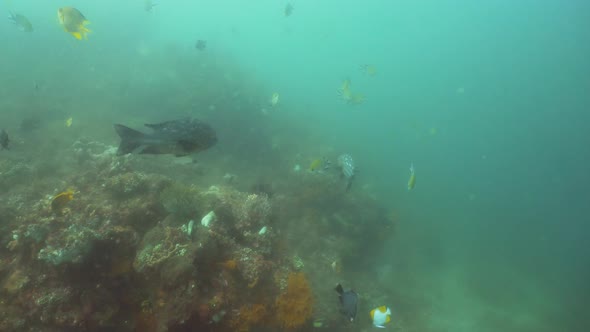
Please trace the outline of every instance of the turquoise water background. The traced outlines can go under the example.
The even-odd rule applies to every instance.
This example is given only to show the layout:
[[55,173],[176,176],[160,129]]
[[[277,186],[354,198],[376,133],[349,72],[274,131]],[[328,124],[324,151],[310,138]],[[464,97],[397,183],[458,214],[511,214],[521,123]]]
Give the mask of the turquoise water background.
[[[364,273],[383,285],[393,311],[393,329],[413,331],[589,331],[590,275],[589,217],[590,157],[590,3],[585,1],[448,1],[293,1],[293,16],[283,17],[284,1],[160,1],[151,13],[143,10],[143,1],[11,1],[4,1],[1,6],[29,17],[36,31],[26,34],[7,23],[0,24],[1,50],[0,127],[16,126],[22,116],[38,105],[40,94],[69,110],[54,116],[61,121],[71,115],[84,131],[113,144],[117,140],[108,124],[140,117],[167,117],[157,107],[176,91],[190,88],[177,83],[179,75],[196,75],[200,69],[189,66],[179,73],[166,54],[206,57],[220,67],[238,68],[262,96],[280,92],[282,109],[274,116],[291,118],[312,137],[307,143],[352,153],[361,171],[354,186],[370,190],[386,206],[390,206],[398,212],[397,233],[378,255],[382,264]],[[77,41],[59,28],[56,16],[58,6],[73,5],[88,18],[92,32],[87,41]],[[353,89],[367,96],[361,105],[349,105],[339,100],[338,89],[343,79],[351,79]],[[417,184],[409,193],[406,187],[411,163],[416,167]],[[193,48],[197,39],[207,40],[206,56]],[[367,75],[359,68],[368,63],[376,68],[376,76]],[[128,95],[143,96],[129,101]]]

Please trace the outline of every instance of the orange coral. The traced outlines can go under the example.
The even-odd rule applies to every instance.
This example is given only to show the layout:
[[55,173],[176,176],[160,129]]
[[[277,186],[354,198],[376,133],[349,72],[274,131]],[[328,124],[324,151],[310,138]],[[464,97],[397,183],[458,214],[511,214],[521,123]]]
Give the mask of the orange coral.
[[288,284],[286,290],[277,298],[276,302],[277,318],[278,322],[283,328],[290,329],[301,327],[312,315],[313,303],[312,292],[304,273],[290,273],[288,280]]
[[250,330],[250,327],[256,326],[260,326],[267,319],[268,313],[265,305],[259,304],[254,304],[252,305],[246,305],[242,306],[239,310],[239,315],[236,315],[231,321],[230,325],[238,331],[242,332],[246,332]]
[[220,263],[218,264],[223,268],[227,270],[235,270],[237,267],[237,261],[233,259],[228,260]]

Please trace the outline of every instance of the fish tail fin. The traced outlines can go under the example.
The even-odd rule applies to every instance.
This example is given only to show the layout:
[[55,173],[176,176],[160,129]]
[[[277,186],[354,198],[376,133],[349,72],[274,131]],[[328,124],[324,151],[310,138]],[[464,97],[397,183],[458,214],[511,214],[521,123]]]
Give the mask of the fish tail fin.
[[338,292],[341,296],[344,292],[344,291],[341,285],[342,284],[337,284],[337,286],[335,288],[336,292]]
[[92,32],[90,29],[86,28],[86,25],[90,23],[89,21],[85,21],[82,25],[80,31],[81,29],[81,35],[85,38],[83,39],[88,40],[88,36],[87,35]]
[[142,145],[142,142],[141,142],[145,135],[138,131],[120,124],[115,124],[114,127],[121,140],[119,147],[117,151],[117,155],[122,155],[126,154],[131,153]]

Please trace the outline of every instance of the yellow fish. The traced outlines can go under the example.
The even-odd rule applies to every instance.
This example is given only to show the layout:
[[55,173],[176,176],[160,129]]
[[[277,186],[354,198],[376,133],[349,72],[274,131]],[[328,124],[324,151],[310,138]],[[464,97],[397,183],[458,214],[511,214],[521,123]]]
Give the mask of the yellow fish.
[[279,93],[276,92],[272,94],[270,101],[269,101],[271,106],[274,107],[278,104],[279,100]]
[[362,72],[370,76],[375,76],[377,72],[376,68],[374,65],[366,64],[365,65],[361,65],[360,68]]
[[78,9],[71,7],[60,7],[57,12],[58,19],[60,24],[66,32],[71,34],[73,36],[78,40],[81,40],[82,38],[87,39],[87,33],[92,31],[85,27],[90,23]]
[[365,99],[365,97],[363,94],[357,93],[351,93],[350,97],[348,101],[349,104],[355,105],[363,103]]
[[317,160],[313,160],[310,165],[309,168],[310,171],[314,171],[318,170],[321,166],[322,164],[322,160],[320,159],[315,159]]
[[378,328],[385,328],[385,324],[389,323],[391,320],[390,316],[391,316],[391,309],[385,306],[380,306],[380,307],[373,309],[370,313],[371,318],[374,326]]
[[351,81],[350,79],[344,79],[341,84],[340,91],[348,91],[350,89]]
[[69,201],[73,200],[74,196],[73,197],[74,193],[73,189],[68,189],[68,190],[60,193],[55,196],[54,197],[51,203],[51,207],[54,212],[61,212],[66,205]]
[[66,128],[67,126],[68,128],[71,127],[71,126],[73,122],[73,118],[71,117],[69,118],[65,121]]
[[366,97],[362,94],[353,92],[351,89],[351,81],[350,79],[346,79],[342,81],[341,86],[338,91],[342,99],[343,100],[349,104],[354,105],[360,104],[364,102],[365,98]]
[[415,170],[413,164],[413,162],[410,167],[410,176],[408,182],[407,187],[409,191],[413,189],[415,186],[416,179]]

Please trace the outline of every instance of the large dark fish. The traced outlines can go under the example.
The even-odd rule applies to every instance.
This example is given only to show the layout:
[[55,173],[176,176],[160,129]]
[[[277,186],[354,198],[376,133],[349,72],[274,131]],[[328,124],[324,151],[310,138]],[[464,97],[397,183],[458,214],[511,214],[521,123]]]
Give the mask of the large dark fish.
[[1,131],[0,129],[0,150],[6,149],[9,150],[8,143],[9,145],[10,140],[6,131],[7,130],[2,129]]
[[338,293],[341,306],[341,312],[348,318],[350,322],[353,322],[356,318],[358,302],[358,294],[352,290],[344,291],[341,285],[339,283],[335,289]]
[[217,141],[216,132],[207,124],[196,119],[181,119],[154,124],[144,124],[153,130],[153,133],[147,134],[141,132],[119,124],[115,124],[114,127],[121,139],[117,154],[122,155],[130,153],[147,154],[173,154],[178,157],[205,150],[215,145]]

